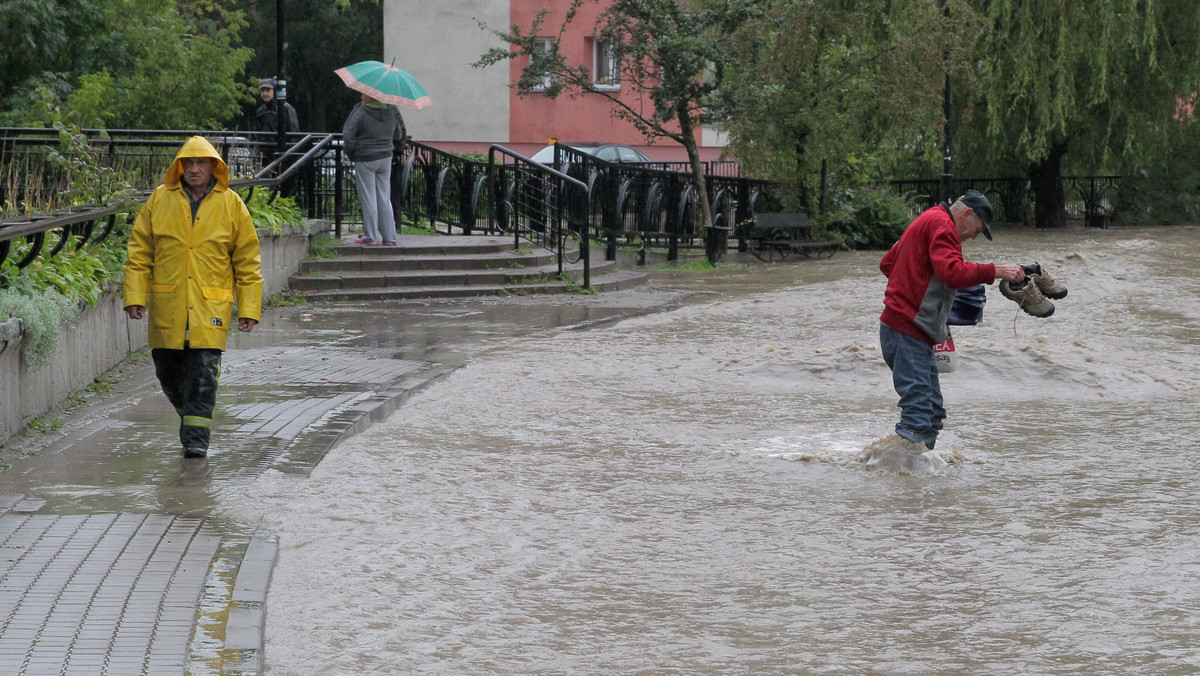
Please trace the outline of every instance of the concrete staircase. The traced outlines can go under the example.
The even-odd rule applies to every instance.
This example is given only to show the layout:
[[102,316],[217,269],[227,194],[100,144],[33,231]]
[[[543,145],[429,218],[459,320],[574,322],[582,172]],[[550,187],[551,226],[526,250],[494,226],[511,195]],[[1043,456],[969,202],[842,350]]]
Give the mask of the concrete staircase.
[[[582,282],[582,264],[563,265],[571,282],[559,279],[556,259],[553,253],[527,243],[517,249],[512,237],[476,236],[400,235],[396,246],[365,246],[347,242],[335,246],[336,257],[331,259],[306,259],[289,281],[290,292],[313,301],[323,300],[336,301],[453,297],[514,294],[567,293]],[[612,291],[644,283],[647,276],[642,272],[618,270],[613,262],[594,259],[591,266],[591,287],[597,291]]]

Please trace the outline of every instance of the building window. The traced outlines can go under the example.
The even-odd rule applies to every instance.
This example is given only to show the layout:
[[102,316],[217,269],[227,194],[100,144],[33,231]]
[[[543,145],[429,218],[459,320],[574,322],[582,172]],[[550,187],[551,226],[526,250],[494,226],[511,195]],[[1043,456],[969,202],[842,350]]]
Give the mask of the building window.
[[[534,43],[537,50],[549,54],[553,53],[556,47],[554,38],[536,38]],[[547,75],[532,87],[532,91],[538,92],[547,90],[552,84],[554,77]]]
[[593,40],[594,59],[593,76],[593,82],[598,89],[620,89],[620,77],[619,64],[615,56],[611,43],[600,40]]

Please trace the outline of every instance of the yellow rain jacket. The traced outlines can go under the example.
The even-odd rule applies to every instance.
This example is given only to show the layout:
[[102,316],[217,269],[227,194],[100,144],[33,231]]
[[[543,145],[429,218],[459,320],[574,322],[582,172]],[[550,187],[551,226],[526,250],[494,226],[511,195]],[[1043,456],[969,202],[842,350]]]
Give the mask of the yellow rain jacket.
[[[151,348],[183,349],[186,338],[192,348],[225,349],[235,297],[240,317],[260,319],[263,287],[259,241],[251,216],[239,195],[228,187],[228,168],[210,142],[195,135],[183,145],[165,175],[164,184],[157,187],[138,215],[128,242],[128,255],[124,270],[124,306],[139,305],[147,307],[149,323],[148,343]],[[182,158],[211,157],[218,160],[212,174],[217,180],[210,193],[203,198],[193,220],[191,204],[183,176]]]

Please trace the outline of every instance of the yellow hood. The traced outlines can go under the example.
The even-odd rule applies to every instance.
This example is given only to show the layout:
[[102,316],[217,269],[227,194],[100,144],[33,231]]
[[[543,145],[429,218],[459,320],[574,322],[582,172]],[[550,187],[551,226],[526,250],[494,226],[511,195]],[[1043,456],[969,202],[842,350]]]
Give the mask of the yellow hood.
[[209,157],[217,159],[217,165],[213,171],[213,175],[217,180],[217,185],[224,189],[228,189],[228,167],[214,147],[208,140],[200,136],[193,136],[187,140],[178,152],[166,173],[164,181],[165,186],[173,189],[180,186],[180,180],[184,172],[182,158]]

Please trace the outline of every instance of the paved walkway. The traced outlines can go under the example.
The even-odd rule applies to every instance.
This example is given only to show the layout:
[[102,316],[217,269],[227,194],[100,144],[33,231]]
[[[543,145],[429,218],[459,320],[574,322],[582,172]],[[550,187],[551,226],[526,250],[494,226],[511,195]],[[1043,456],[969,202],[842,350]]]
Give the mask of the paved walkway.
[[176,436],[177,418],[159,390],[148,358],[124,366],[117,388],[56,419],[49,433],[21,438],[4,449],[4,460],[13,466],[0,474],[0,672],[6,675],[87,674],[261,674],[266,594],[276,554],[276,541],[249,525],[220,518],[214,493],[258,476],[264,470],[308,473],[333,445],[390,414],[412,392],[451,369],[429,361],[398,358],[398,348],[345,342],[346,331],[301,331],[296,339],[225,353],[211,457],[198,461],[181,459]]

